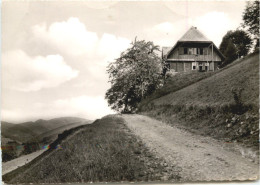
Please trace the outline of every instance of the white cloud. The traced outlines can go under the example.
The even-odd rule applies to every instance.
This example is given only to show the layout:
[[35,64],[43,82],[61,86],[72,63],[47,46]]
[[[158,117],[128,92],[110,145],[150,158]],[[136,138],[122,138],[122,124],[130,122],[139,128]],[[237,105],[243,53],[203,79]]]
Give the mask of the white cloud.
[[236,29],[239,25],[238,25],[230,19],[229,15],[223,12],[220,12],[214,11],[205,14],[199,17],[197,17],[194,19],[189,19],[189,25],[192,25],[198,27],[198,29],[202,31],[210,40],[213,40],[216,45],[219,46],[220,42],[222,41],[222,37],[226,34],[227,31]]
[[53,105],[54,105],[55,110],[61,110],[59,111],[63,114],[72,115],[77,115],[85,117],[89,119],[95,119],[99,118],[108,114],[114,113],[108,106],[107,102],[102,96],[94,97],[87,96],[83,95],[85,96],[72,97],[72,98],[56,100]]
[[98,41],[98,37],[96,33],[87,31],[87,30],[84,24],[80,22],[78,18],[69,18],[68,21],[58,22],[53,23],[47,28],[46,24],[37,25],[33,26],[32,30],[35,37],[41,40],[49,43],[57,47],[62,51],[76,56],[84,54],[87,51],[91,51],[92,53],[95,49]]
[[114,59],[114,57],[118,57],[121,51],[125,50],[129,45],[130,41],[127,39],[115,36],[110,34],[104,33],[100,39],[97,34],[98,33],[88,31],[84,23],[80,22],[79,18],[71,17],[67,21],[59,22],[54,22],[47,28],[46,24],[42,24],[33,26],[32,30],[34,37],[40,40],[56,47],[62,52],[64,52],[69,55],[76,56],[81,56],[83,55],[87,57],[102,57],[108,59]]
[[92,120],[100,118],[108,114],[116,113],[108,107],[106,100],[100,96],[94,97],[88,96],[82,95],[84,96],[70,97],[72,98],[59,99],[49,103],[44,102],[32,103],[29,107],[25,106],[23,108],[19,107],[14,107],[11,109],[2,109],[1,112],[2,116],[2,120],[19,123],[19,122],[36,120],[37,119],[48,119],[60,117],[72,116],[76,117],[80,117]]
[[129,40],[125,38],[119,37],[113,36],[115,35],[104,33],[98,44],[98,49],[97,51],[99,55],[103,57],[103,61],[105,61],[105,63],[103,64],[107,65],[107,61],[111,61],[120,56],[120,53],[128,48],[130,44],[130,42]]
[[180,20],[172,23],[170,22],[163,22],[159,24],[155,25],[150,29],[145,30],[143,34],[147,35],[147,39],[150,40],[154,41],[155,44],[162,46],[173,46],[177,41],[187,30],[187,24],[185,20]]
[[227,31],[236,29],[240,25],[235,22],[231,20],[228,14],[222,12],[212,11],[214,12],[209,12],[201,16],[198,16],[194,18],[188,18],[173,22],[174,23],[168,22],[163,22],[159,24],[155,25],[151,28],[144,31],[144,35],[146,35],[147,39],[153,41],[161,46],[173,46],[181,37],[191,26],[195,26],[207,37],[212,40],[218,47],[223,37]]
[[32,27],[33,37],[37,40],[41,42],[47,43],[50,47],[55,49],[64,56],[68,56],[70,60],[69,59],[69,64],[73,66],[79,70],[85,70],[83,73],[88,76],[88,83],[92,80],[99,79],[99,81],[103,81],[105,83],[108,81],[106,73],[106,67],[108,63],[119,57],[121,52],[127,49],[130,44],[130,40],[120,37],[111,34],[105,33],[99,38],[97,33],[87,30],[85,24],[81,22],[78,18],[72,17],[66,21],[60,22],[54,22],[48,27],[44,24],[36,25]]
[[58,55],[49,55],[45,57],[41,56],[31,57],[21,50],[17,50],[8,52],[2,54],[2,71],[3,75],[2,78],[2,82],[4,87],[22,91],[36,91],[45,88],[54,87],[74,78],[78,75],[78,71],[74,70],[69,66],[65,62],[62,56]]
[[[88,119],[94,119],[113,112],[108,106],[103,97],[108,86],[108,76],[106,72],[106,67],[108,63],[119,57],[121,52],[127,49],[130,44],[130,40],[110,34],[104,33],[100,37],[94,32],[89,31],[84,24],[77,18],[69,18],[67,21],[55,22],[47,26],[47,24],[39,24],[32,27],[32,44],[46,47],[53,53],[58,53],[61,55],[56,55],[38,56],[33,58],[29,56],[21,50],[5,53],[3,57],[4,62],[3,69],[4,73],[3,86],[24,91],[35,91],[44,88],[57,86],[62,83],[74,78],[73,83],[67,83],[63,85],[61,89],[66,90],[66,94],[57,88],[53,88],[53,97],[41,90],[34,94],[34,98],[39,99],[43,99],[44,102],[36,103],[28,98],[27,105],[23,102],[17,106],[10,100],[8,103],[4,102],[2,112],[2,118],[6,120],[26,120],[42,118],[48,119],[49,118],[63,116],[73,116],[84,117]],[[81,91],[86,94],[83,96],[78,96]],[[16,95],[15,99],[19,99]],[[46,52],[43,47],[43,51]]]

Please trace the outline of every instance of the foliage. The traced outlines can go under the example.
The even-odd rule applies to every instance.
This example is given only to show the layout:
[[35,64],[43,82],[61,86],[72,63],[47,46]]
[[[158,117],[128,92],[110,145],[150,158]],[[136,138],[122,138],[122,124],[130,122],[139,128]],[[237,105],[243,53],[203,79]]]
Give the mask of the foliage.
[[140,42],[135,40],[127,50],[121,54],[122,55],[113,62],[109,64],[107,72],[109,73],[111,88],[107,90],[105,98],[108,100],[108,103],[114,110],[122,112],[134,112],[136,109],[139,102],[145,97],[151,93],[160,86],[161,80],[162,62],[160,58],[155,52],[159,51],[158,46],[154,45],[153,42],[141,40]]
[[[248,0],[247,5],[243,13],[243,27],[246,27],[250,33],[251,34],[255,37],[254,38],[258,40],[259,38],[259,1],[257,0],[255,1],[249,1]],[[258,43],[259,45],[259,42]]]
[[228,31],[225,36],[224,36],[220,45],[220,51],[227,57],[226,60],[225,62],[224,60],[224,65],[230,63],[238,57],[246,56],[248,53],[251,47],[252,43],[252,41],[250,37],[245,31],[241,30],[236,30],[234,31]]
[[246,106],[243,104],[242,99],[242,91],[245,89],[238,87],[240,88],[232,88],[231,91],[233,95],[233,98],[235,102],[235,104],[233,108],[233,112],[237,114],[241,114],[245,112],[246,110],[247,112]]
[[223,67],[232,62],[237,58],[237,50],[235,46],[231,40],[232,39],[228,39],[227,41],[227,45],[226,48],[223,53],[226,57],[224,61],[222,62],[221,67]]

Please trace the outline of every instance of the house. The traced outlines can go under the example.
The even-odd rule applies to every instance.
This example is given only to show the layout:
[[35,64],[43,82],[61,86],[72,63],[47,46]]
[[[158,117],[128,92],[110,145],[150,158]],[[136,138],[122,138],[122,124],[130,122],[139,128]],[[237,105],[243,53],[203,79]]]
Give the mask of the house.
[[201,71],[212,71],[216,70],[219,63],[224,60],[225,57],[223,55],[215,45],[213,42],[208,39],[195,27],[191,27],[177,42],[173,47],[162,47],[162,57],[164,61],[168,64],[168,69],[175,72]]

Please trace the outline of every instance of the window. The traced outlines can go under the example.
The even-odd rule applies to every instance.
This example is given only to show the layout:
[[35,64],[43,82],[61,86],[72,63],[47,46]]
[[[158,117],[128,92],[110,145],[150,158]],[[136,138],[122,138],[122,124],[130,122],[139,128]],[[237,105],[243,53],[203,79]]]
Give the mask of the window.
[[202,55],[203,55],[203,48],[199,48],[199,54]]
[[188,48],[188,54],[191,55],[193,54],[194,50],[193,48]]
[[184,54],[188,54],[188,48],[184,48]]
[[192,70],[196,70],[196,62],[192,62]]
[[203,55],[203,48],[184,48],[184,54],[193,55]]

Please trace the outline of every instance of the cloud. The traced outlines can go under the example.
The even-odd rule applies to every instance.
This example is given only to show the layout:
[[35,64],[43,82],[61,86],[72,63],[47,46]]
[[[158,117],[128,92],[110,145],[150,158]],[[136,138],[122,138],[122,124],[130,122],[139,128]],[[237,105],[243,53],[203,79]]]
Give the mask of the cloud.
[[100,39],[97,34],[98,33],[88,31],[84,23],[82,23],[78,18],[72,17],[66,21],[60,22],[55,22],[51,24],[47,29],[46,23],[36,25],[32,27],[32,32],[34,36],[41,41],[46,42],[49,44],[54,46],[62,52],[64,52],[72,56],[80,56],[85,55],[89,57],[101,57],[110,59],[114,57],[118,57],[118,54],[129,46],[130,41],[127,39],[121,37],[117,37],[108,33],[104,33]]
[[56,110],[60,110],[62,114],[73,115],[77,115],[85,117],[89,119],[95,119],[99,118],[108,114],[115,113],[108,106],[107,102],[102,96],[92,97],[83,95],[83,96],[74,97],[67,99],[60,99],[55,101],[53,105]]
[[239,25],[238,25],[230,19],[229,15],[223,12],[222,12],[212,11],[214,12],[210,12],[203,15],[195,18],[196,19],[190,18],[189,20],[189,24],[192,25],[197,26],[199,30],[200,30],[211,40],[213,40],[216,45],[219,46],[220,42],[222,41],[222,37],[227,33],[227,31],[236,29]]
[[15,50],[13,51],[5,52],[2,56],[2,65],[3,71],[2,82],[4,87],[13,89],[21,91],[37,91],[44,88],[54,87],[59,85],[78,76],[78,71],[74,70],[69,66],[65,62],[62,56],[58,55],[48,55],[45,57],[41,56],[31,57],[21,50]]
[[193,18],[182,19],[178,21],[172,22],[174,23],[168,22],[163,22],[159,24],[155,25],[151,28],[144,31],[144,36],[145,34],[148,40],[153,40],[157,44],[161,46],[173,46],[181,37],[191,26],[195,26],[204,34],[218,46],[221,42],[222,38],[226,33],[227,31],[236,29],[238,25],[230,19],[229,15],[223,12],[212,11],[214,12],[209,12],[204,14],[204,15]]
[[44,23],[33,26],[32,29],[33,36],[38,42],[42,42],[46,44],[49,48],[53,48],[55,52],[61,53],[64,57],[69,59],[68,63],[74,67],[79,70],[86,76],[89,83],[93,80],[97,80],[102,81],[105,83],[108,81],[106,71],[106,67],[108,63],[119,57],[121,52],[127,49],[130,44],[130,40],[122,37],[118,37],[112,34],[103,33],[101,37],[98,36],[97,33],[89,31],[84,24],[78,18],[72,17],[67,20],[68,21],[56,22],[53,23],[48,26]]
[[1,110],[2,116],[2,120],[18,123],[25,121],[30,121],[38,119],[48,119],[60,117],[72,116],[76,117],[80,117],[92,120],[100,118],[106,115],[116,113],[110,109],[107,104],[106,100],[101,96],[92,97],[90,96],[83,95],[74,97],[55,100],[49,103],[43,102],[32,103],[29,108],[28,106],[21,107],[17,106],[10,109],[5,108]]
[[151,40],[156,44],[162,46],[173,46],[174,44],[177,40],[180,35],[180,29],[177,29],[176,25],[176,21],[174,24],[169,22],[162,22],[162,23],[155,25],[151,28],[144,31],[144,36],[148,38],[145,39]]
[[53,23],[47,28],[46,24],[44,24],[36,25],[32,27],[32,31],[34,36],[39,39],[57,47],[62,51],[70,54],[76,56],[84,54],[87,51],[93,51],[96,49],[96,45],[98,41],[98,37],[96,33],[87,31],[87,30],[84,24],[80,22],[78,18],[69,18],[68,21],[58,22]]

